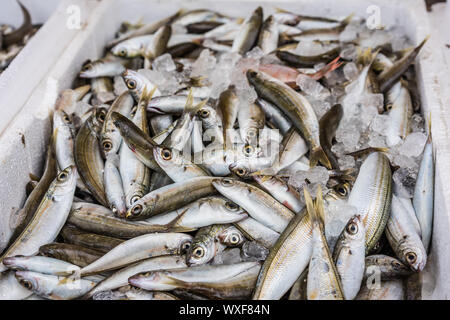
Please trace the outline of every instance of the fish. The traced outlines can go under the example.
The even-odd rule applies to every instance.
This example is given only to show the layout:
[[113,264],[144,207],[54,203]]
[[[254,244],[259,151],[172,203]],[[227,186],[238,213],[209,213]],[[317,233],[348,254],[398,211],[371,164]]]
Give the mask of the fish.
[[17,271],[15,274],[17,280],[22,286],[38,295],[51,300],[69,300],[77,298],[83,295],[90,290],[96,285],[96,282],[81,278],[68,278],[61,276],[50,275],[29,271]]
[[320,187],[318,189],[316,199],[314,204],[305,186],[304,189],[307,211],[310,216],[312,227],[312,248],[311,259],[309,265],[307,280],[307,300],[345,300],[343,288],[338,270],[332,258],[325,236],[324,222],[325,214],[323,206],[322,191]]
[[420,237],[417,233],[410,215],[397,197],[393,194],[391,205],[391,213],[386,228],[386,236],[392,248],[400,260],[416,272],[422,271],[426,264],[427,258],[427,254]]
[[335,154],[331,150],[333,140],[336,134],[336,131],[343,116],[343,108],[341,104],[336,104],[323,115],[319,122],[320,134],[319,132],[320,139],[320,143],[326,155],[330,162],[332,168],[339,170],[339,165]]
[[431,131],[430,129],[428,139],[425,145],[414,190],[413,203],[416,216],[420,226],[422,243],[427,253],[429,252],[431,243],[431,237],[433,229],[434,203],[434,192],[435,170]]
[[60,260],[54,258],[37,256],[15,256],[13,257],[8,257],[3,260],[4,265],[11,270],[31,271],[43,274],[56,275],[64,274],[68,272],[74,272],[80,269],[79,267],[70,263]]
[[309,102],[304,96],[290,88],[283,83],[260,72],[253,70],[248,70],[246,74],[249,82],[253,85],[259,96],[277,105],[289,118],[293,124],[310,146],[310,165],[313,167],[319,162],[329,169],[332,167],[320,144],[319,131],[319,124],[316,115]]
[[230,144],[228,136],[229,138],[228,130],[233,129],[234,125],[236,121],[239,109],[239,100],[237,95],[235,86],[231,85],[219,95],[218,108],[221,112],[222,116],[223,140],[225,145],[225,147]]
[[125,241],[117,246],[100,258],[89,265],[82,268],[78,273],[82,276],[86,276],[120,268],[134,262],[153,257],[174,254],[184,254],[190,246],[193,238],[189,235],[181,233],[156,233],[152,234],[147,234]]
[[159,28],[155,33],[151,41],[149,42],[144,50],[143,54],[146,59],[154,59],[158,57],[163,54],[167,47],[167,45],[172,34],[172,30],[170,25],[164,25]]
[[2,229],[2,240],[0,249],[3,253],[5,246],[9,246],[20,236],[22,232],[32,219],[49,189],[50,186],[58,174],[57,165],[57,160],[54,147],[54,136],[51,137],[46,152],[46,158],[43,173],[36,186],[27,198],[22,208],[18,212],[15,217],[15,228],[11,228]]
[[134,203],[128,210],[126,215],[126,219],[135,220],[141,220],[165,212],[179,208],[187,204],[203,197],[213,195],[216,191],[212,184],[214,177],[199,177],[171,184],[151,192],[147,194]]
[[358,293],[363,279],[365,268],[365,230],[360,216],[356,215],[350,219],[345,228],[342,232],[336,244],[333,254],[333,258],[342,286],[342,292],[345,300],[353,300]]
[[380,238],[386,226],[389,219],[392,195],[392,177],[389,159],[382,153],[376,152],[370,154],[363,163],[348,199],[348,203],[357,208],[357,214],[360,215],[366,230],[366,254],[372,250]]
[[117,154],[122,142],[122,138],[116,127],[115,127],[113,122],[112,113],[115,112],[119,113],[125,116],[129,116],[133,107],[134,103],[132,96],[126,91],[117,97],[111,106],[106,114],[100,134],[100,141],[103,154],[106,159],[110,154]]
[[28,224],[11,246],[6,249],[0,258],[0,270],[3,271],[7,268],[3,264],[3,259],[7,257],[21,255],[33,255],[37,253],[40,246],[51,242],[56,238],[67,219],[74,194],[76,186],[76,182],[77,170],[75,166],[69,166],[59,173],[50,185],[44,197],[41,201],[33,216]]
[[124,217],[126,212],[126,199],[124,191],[123,186],[121,175],[119,171],[119,160],[117,155],[113,154],[108,156],[105,162],[104,174],[104,178],[105,192],[108,204],[113,213],[120,217]]
[[257,40],[263,21],[263,8],[259,7],[253,11],[252,15],[248,17],[242,24],[239,29],[238,35],[234,39],[232,47],[232,52],[236,52],[240,54],[244,54],[252,48]]
[[104,291],[113,290],[128,285],[128,278],[136,274],[143,272],[147,272],[155,270],[168,270],[186,267],[185,259],[181,256],[177,255],[169,255],[165,256],[155,257],[143,260],[132,264],[115,272],[100,282],[83,297],[85,299],[91,298],[100,292]]
[[146,273],[141,273],[131,277],[128,280],[131,285],[142,288],[146,290],[169,291],[179,288],[188,289],[188,290],[211,298],[220,299],[244,299],[249,297],[254,287],[260,267],[259,262],[243,262],[241,263],[226,265],[202,265],[163,271],[154,271]]
[[278,46],[279,31],[278,30],[277,22],[273,15],[271,15],[265,19],[261,27],[261,31],[260,31],[258,39],[257,44],[260,47],[264,54],[268,54],[276,50]]
[[75,161],[78,171],[83,182],[95,199],[104,206],[108,206],[105,193],[103,181],[104,162],[103,161],[98,141],[98,137],[106,116],[106,110],[101,108],[95,110],[93,114],[89,117],[80,129],[75,140]]
[[128,65],[128,61],[107,56],[107,57],[93,61],[89,61],[88,63],[84,64],[79,74],[80,79],[81,78],[111,77],[120,76],[125,70]]
[[[128,210],[138,199],[143,197],[148,191],[150,180],[150,169],[136,157],[135,152],[128,147],[124,147],[120,153],[120,158],[119,169],[122,179],[123,189],[125,196],[125,204]],[[132,121],[143,133],[148,135],[148,127],[147,116],[145,108],[145,103],[139,103],[133,117]],[[116,116],[119,114],[113,114],[113,123],[116,124]],[[142,96],[144,100],[146,95],[146,90],[145,88]],[[150,93],[151,98],[152,93]]]
[[312,67],[317,64],[323,62],[329,63],[328,62],[337,58],[340,52],[340,48],[337,47],[318,55],[310,56],[303,56],[286,51],[276,51],[276,56],[281,60],[285,62],[289,65],[297,68]]
[[387,106],[388,110],[388,118],[389,116],[387,127],[386,141],[388,146],[393,146],[398,144],[407,137],[410,131],[410,120],[413,110],[411,99],[408,89],[399,80],[387,93],[388,102]]

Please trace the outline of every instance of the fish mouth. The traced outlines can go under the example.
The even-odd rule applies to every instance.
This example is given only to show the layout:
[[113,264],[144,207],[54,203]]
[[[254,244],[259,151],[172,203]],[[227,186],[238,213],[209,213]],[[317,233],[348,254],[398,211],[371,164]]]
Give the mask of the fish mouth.
[[4,266],[5,266],[11,269],[14,264],[15,264],[15,259],[16,261],[15,257],[7,257],[5,258],[4,258],[2,262]]

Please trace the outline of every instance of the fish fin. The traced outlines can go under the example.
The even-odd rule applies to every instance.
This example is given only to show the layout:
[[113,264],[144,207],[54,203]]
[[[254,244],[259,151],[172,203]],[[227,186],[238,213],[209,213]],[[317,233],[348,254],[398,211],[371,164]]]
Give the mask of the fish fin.
[[345,154],[355,158],[359,158],[365,155],[367,155],[374,152],[388,152],[389,150],[389,148],[385,147],[370,147],[363,149],[348,153]]
[[188,211],[188,209],[186,209],[180,213],[175,219],[163,226],[168,230],[170,230],[176,226],[176,225],[183,217]]
[[84,85],[72,90],[73,91],[73,95],[76,101],[80,101],[89,91],[91,88],[91,86],[89,85]]
[[156,92],[157,88],[156,86],[151,90],[149,91],[147,87],[146,85],[140,97],[138,104],[139,106],[143,106],[146,107],[154,94]]
[[323,195],[321,185],[318,185],[316,198],[314,206],[317,217],[317,218],[322,226],[324,225],[325,217],[324,204],[323,199]]
[[250,176],[273,176],[277,174],[278,173],[277,171],[272,168],[274,167],[269,167],[257,171],[250,174]]
[[305,202],[307,213],[308,214],[313,224],[316,219],[316,214],[313,200],[306,186],[304,186],[303,189]]
[[431,123],[432,119],[431,121],[431,113],[430,111],[428,118],[428,137],[427,142],[430,143],[432,142],[432,138]]
[[338,61],[341,59],[340,55],[333,60],[324,67],[319,70],[313,74],[309,76],[315,80],[319,80],[324,76],[329,73],[335,70],[340,67],[343,63],[342,61]]
[[332,170],[332,168],[331,164],[326,154],[320,145],[319,147],[313,148],[310,153],[310,167],[315,167],[317,164],[319,162],[327,168]]
[[344,27],[348,25],[351,21],[355,15],[355,13],[352,13],[349,15],[341,21],[340,26],[340,27]]
[[194,87],[203,87],[207,85],[205,81],[203,80],[208,79],[204,76],[197,76],[195,77],[190,77],[189,82],[190,85]]
[[431,35],[427,35],[417,47],[415,47],[413,51],[417,54],[425,44],[427,42]]

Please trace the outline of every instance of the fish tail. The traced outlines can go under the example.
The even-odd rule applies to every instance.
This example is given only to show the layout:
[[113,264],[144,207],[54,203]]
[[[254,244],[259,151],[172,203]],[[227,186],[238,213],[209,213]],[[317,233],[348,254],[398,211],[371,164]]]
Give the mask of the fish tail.
[[327,168],[330,169],[332,168],[331,164],[326,154],[322,148],[321,146],[314,148],[311,150],[310,159],[310,167],[312,167],[316,166],[319,162]]
[[307,211],[307,213],[309,216],[312,222],[314,222],[316,219],[316,215],[315,210],[314,203],[310,194],[305,185],[303,188],[305,203]]
[[73,89],[73,95],[76,101],[80,101],[89,91],[91,88],[91,86],[89,85],[83,85],[85,86],[81,86],[75,89]]
[[321,185],[319,185],[317,189],[317,191],[315,203],[314,205],[317,217],[321,225],[323,226],[325,219],[325,213],[324,208],[323,195]]

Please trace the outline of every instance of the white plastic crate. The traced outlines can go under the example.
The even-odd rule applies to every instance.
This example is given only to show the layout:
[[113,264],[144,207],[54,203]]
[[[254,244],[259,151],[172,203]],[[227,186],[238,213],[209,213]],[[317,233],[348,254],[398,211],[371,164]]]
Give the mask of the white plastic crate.
[[[266,13],[273,12],[275,6],[308,15],[323,15],[341,17],[353,12],[360,16],[368,17],[367,8],[372,4],[380,7],[382,25],[404,25],[406,34],[416,44],[431,33],[431,38],[418,57],[416,67],[422,110],[426,118],[431,117],[436,165],[435,208],[432,250],[427,268],[423,273],[424,283],[423,298],[445,299],[450,292],[450,279],[446,272],[450,265],[450,170],[450,114],[447,107],[449,103],[449,88],[442,85],[439,80],[448,72],[443,64],[444,55],[431,31],[423,0],[292,0],[272,1],[260,0],[228,1],[132,0],[74,1],[64,0],[44,27],[39,38],[35,38],[21,55],[20,63],[10,72],[8,85],[13,92],[21,92],[21,86],[26,85],[27,91],[20,101],[16,101],[14,93],[8,93],[7,100],[3,96],[2,82],[0,78],[0,106],[3,110],[10,106],[17,115],[0,135],[0,224],[9,224],[9,214],[22,205],[25,198],[25,184],[29,181],[28,173],[41,174],[45,146],[49,136],[49,112],[52,108],[59,92],[71,86],[84,60],[102,57],[104,44],[112,39],[122,21],[136,21],[141,18],[146,22],[152,22],[172,14],[182,7],[187,9],[207,8],[235,16],[247,16],[257,5],[261,5]],[[74,4],[80,6],[84,23],[82,30],[67,29],[67,7]],[[39,67],[44,56],[46,65],[35,78],[28,70]]]

